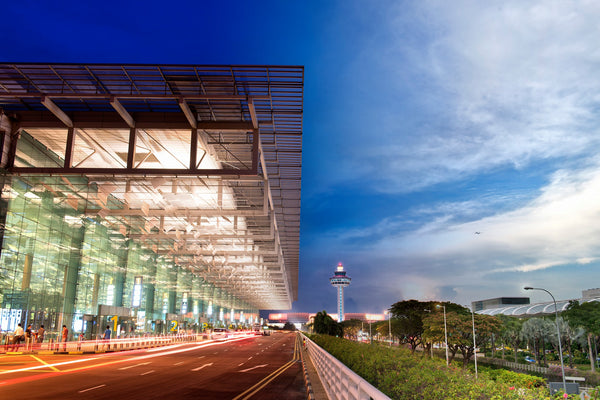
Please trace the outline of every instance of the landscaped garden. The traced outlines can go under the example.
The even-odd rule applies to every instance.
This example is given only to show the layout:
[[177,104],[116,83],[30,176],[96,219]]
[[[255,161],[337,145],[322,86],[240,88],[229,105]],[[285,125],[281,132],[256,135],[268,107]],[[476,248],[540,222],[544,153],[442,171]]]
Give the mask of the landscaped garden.
[[[463,369],[460,362],[447,367],[443,359],[424,357],[421,353],[414,354],[408,349],[375,344],[360,343],[327,335],[311,335],[312,340],[392,399],[499,399],[517,399],[528,400],[551,399],[544,378],[505,370],[482,367],[478,368],[478,377],[468,369]],[[593,399],[600,398],[596,392],[591,394]],[[572,395],[568,398],[579,399],[579,396]],[[553,398],[563,398],[561,393]]]
[[[391,320],[368,323],[365,334],[364,321],[352,320],[336,323],[324,311],[316,314],[311,330],[322,335],[313,337],[316,342],[353,370],[393,399],[550,399],[547,381],[563,381],[559,350],[562,346],[565,378],[581,379],[580,386],[586,387],[587,399],[599,399],[600,374],[596,371],[598,340],[600,336],[600,303],[573,303],[555,320],[554,314],[523,317],[495,316],[473,314],[466,308],[455,303],[408,300],[393,304],[390,309]],[[473,373],[475,353],[479,361],[478,377]],[[447,343],[449,367],[445,364]],[[367,338],[372,344],[362,343]],[[578,394],[569,397],[579,399]],[[386,346],[377,344],[378,339]]]

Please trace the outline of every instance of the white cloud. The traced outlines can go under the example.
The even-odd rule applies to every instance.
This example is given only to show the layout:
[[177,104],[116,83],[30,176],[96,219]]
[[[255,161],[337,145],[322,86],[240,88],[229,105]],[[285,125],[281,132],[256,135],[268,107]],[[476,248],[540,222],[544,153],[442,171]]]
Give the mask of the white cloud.
[[[397,8],[396,17],[389,20],[387,30],[401,32],[390,41],[382,41],[379,48],[370,50],[368,62],[385,65],[387,85],[413,97],[406,100],[423,106],[423,124],[411,127],[404,122],[409,116],[390,106],[398,103],[393,90],[384,93],[380,102],[389,106],[370,111],[368,136],[374,134],[386,140],[371,140],[356,148],[356,156],[347,160],[361,166],[351,170],[365,172],[376,189],[389,192],[407,192],[441,182],[453,181],[499,167],[511,165],[518,169],[526,168],[531,161],[583,156],[600,144],[600,116],[597,112],[600,105],[600,52],[596,43],[600,35],[600,3],[591,1],[571,2],[521,2],[434,1],[418,3],[420,8],[407,13],[405,3]],[[413,93],[406,93],[407,75],[414,78]],[[362,68],[362,56],[353,68]],[[408,33],[407,24],[416,31]]]
[[[574,297],[573,291],[585,288],[590,285],[589,281],[598,278],[591,272],[577,277],[568,272],[577,266],[583,267],[592,266],[600,259],[600,177],[600,162],[594,165],[580,170],[562,170],[555,173],[550,183],[542,190],[540,195],[521,208],[464,223],[456,223],[452,212],[463,208],[450,205],[441,208],[449,211],[444,217],[439,217],[410,232],[386,236],[368,251],[371,263],[380,266],[380,274],[384,274],[392,281],[399,282],[403,292],[421,294],[425,299],[439,296],[441,285],[455,288],[458,295],[469,292],[469,298],[478,287],[487,287],[493,282],[498,290],[495,296],[511,295],[506,293],[506,285],[519,281],[520,274],[535,273],[539,276],[554,274],[553,270],[564,268],[567,272],[558,279],[579,280],[570,287],[554,281]],[[512,277],[508,281],[494,282],[499,274]],[[373,229],[377,232],[386,231],[380,223]],[[488,296],[493,297],[488,290]]]

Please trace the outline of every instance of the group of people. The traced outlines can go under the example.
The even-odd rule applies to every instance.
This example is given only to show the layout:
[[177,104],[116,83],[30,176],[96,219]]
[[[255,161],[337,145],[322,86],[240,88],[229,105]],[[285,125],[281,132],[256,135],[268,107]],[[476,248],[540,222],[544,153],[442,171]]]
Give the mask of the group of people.
[[24,330],[21,324],[19,323],[16,328],[13,334],[12,343],[12,351],[18,350],[20,343],[24,341],[27,349],[28,350],[32,348],[34,343],[41,344],[44,340],[45,334],[45,330],[44,325],[40,325],[40,328],[36,331],[33,330],[31,324]]
[[[13,333],[12,339],[8,346],[7,351],[17,351],[21,345],[21,342],[25,342],[25,350],[31,350],[34,348],[34,344],[39,347],[44,340],[46,332],[44,325],[40,325],[38,330],[34,331],[31,324],[25,329],[23,329],[22,324],[19,322]],[[61,345],[65,351],[69,335],[69,331],[65,324],[63,326],[59,338],[63,345],[56,344],[58,350]],[[110,340],[111,334],[110,326],[106,326],[102,339],[106,341]],[[79,342],[84,341],[84,336],[82,332],[79,336]]]
[[[21,324],[19,323],[14,331],[11,343],[12,347],[10,351],[16,351],[20,346],[21,342],[25,341],[25,349],[29,350],[33,349],[34,344],[41,345],[44,340],[46,332],[44,325],[40,325],[39,330],[34,331],[31,324],[24,330]],[[65,347],[68,339],[69,332],[67,327],[63,324],[61,334],[61,342],[64,342]]]

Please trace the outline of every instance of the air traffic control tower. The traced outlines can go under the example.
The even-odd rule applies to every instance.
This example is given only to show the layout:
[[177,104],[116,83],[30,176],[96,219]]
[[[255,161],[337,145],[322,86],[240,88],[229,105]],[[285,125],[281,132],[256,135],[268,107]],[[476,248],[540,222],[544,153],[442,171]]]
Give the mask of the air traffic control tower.
[[332,286],[337,287],[338,291],[338,307],[337,305],[338,322],[342,322],[344,319],[344,288],[350,284],[351,278],[347,276],[345,272],[341,261],[337,266],[333,277],[330,278],[330,282]]

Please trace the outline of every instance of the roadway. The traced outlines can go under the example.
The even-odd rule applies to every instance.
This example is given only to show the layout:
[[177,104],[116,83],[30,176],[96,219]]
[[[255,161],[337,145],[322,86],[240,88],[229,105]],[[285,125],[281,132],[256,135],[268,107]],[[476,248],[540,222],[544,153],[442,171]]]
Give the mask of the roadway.
[[89,355],[71,355],[9,354],[0,356],[0,398],[46,399],[105,399],[110,398],[133,399],[175,398],[214,399],[306,399],[306,389],[304,383],[300,358],[301,347],[295,333],[275,333],[270,336],[252,336],[248,338],[237,338],[221,342],[213,341],[172,345],[158,348]]

